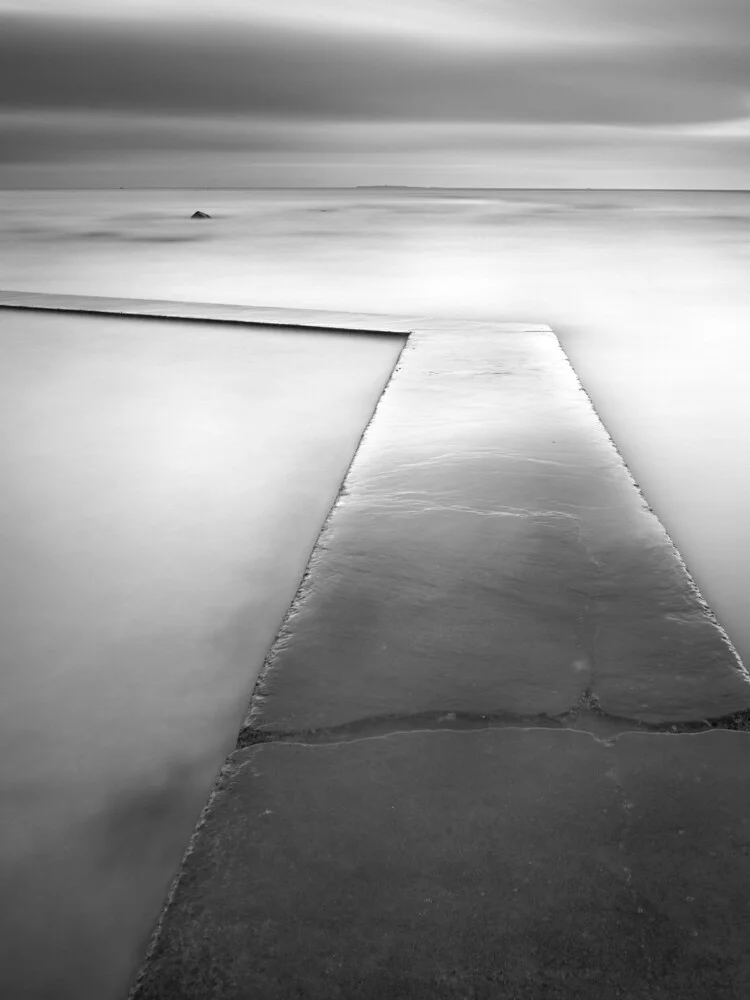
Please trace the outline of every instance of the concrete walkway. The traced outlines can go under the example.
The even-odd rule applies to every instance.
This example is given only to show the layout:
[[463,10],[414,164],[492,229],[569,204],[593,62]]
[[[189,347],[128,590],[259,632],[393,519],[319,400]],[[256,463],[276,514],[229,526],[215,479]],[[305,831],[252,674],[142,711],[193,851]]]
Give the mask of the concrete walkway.
[[742,731],[750,701],[748,677],[610,442],[551,332],[543,327],[445,323],[415,328],[373,419],[257,687],[236,752],[229,758],[191,844],[133,995],[136,999],[493,998],[500,1000],[699,1000],[750,997],[748,884],[750,744]]

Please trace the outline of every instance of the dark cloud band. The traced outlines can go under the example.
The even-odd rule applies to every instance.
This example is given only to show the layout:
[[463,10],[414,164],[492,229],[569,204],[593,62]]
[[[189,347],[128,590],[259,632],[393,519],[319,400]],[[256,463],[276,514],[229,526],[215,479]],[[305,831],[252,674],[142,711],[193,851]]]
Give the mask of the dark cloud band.
[[206,114],[266,114],[273,117],[397,120],[643,124],[722,120],[745,115],[750,72],[745,36],[721,47],[689,38],[690,44],[630,44],[600,53],[588,46],[557,53],[438,47],[378,37],[327,35],[291,30],[283,32],[247,25],[234,31],[191,25],[132,26],[7,18],[0,25],[0,105],[6,108],[82,108]]

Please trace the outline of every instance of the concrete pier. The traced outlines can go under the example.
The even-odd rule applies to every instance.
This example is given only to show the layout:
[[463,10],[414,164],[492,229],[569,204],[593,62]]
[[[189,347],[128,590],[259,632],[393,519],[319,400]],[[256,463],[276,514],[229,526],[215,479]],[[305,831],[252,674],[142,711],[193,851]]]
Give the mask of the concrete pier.
[[668,536],[636,487],[551,331],[543,327],[474,324],[435,325],[412,332],[312,557],[307,575],[258,683],[242,739],[304,733],[450,713],[524,719],[565,717],[592,706],[619,725],[680,723],[720,717],[748,706],[748,677],[696,589]]
[[[365,435],[259,680],[234,752],[227,760],[186,853],[131,1000],[415,998],[511,1000],[691,1000],[743,998],[750,994],[748,878],[750,746],[743,731],[750,705],[749,677],[602,426],[552,332],[544,326],[294,314],[236,307],[231,320],[408,333],[407,344]],[[170,315],[192,307],[131,302],[128,315]]]

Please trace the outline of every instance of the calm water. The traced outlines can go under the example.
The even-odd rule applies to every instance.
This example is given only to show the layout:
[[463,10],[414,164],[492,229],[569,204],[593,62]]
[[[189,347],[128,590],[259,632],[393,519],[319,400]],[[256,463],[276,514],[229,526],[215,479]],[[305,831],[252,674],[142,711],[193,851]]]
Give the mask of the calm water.
[[0,311],[0,679],[0,997],[104,998],[121,996],[219,765],[233,745],[255,676],[300,580],[305,563],[401,345],[400,338],[274,330],[222,325]]
[[[23,290],[541,321],[553,325],[610,432],[746,661],[750,661],[750,623],[745,598],[750,580],[750,475],[744,458],[750,407],[745,375],[750,357],[750,195],[701,193],[523,192],[414,192],[383,190],[295,192],[0,192],[0,287]],[[159,886],[169,875],[243,706],[240,680],[199,676],[188,657],[181,677],[128,652],[99,665],[70,665],[25,628],[43,674],[5,671],[5,735],[2,781],[13,796],[3,835],[3,857],[13,870],[4,940],[22,957],[28,941],[45,942],[49,959],[34,971],[50,997],[116,997],[133,966]],[[151,539],[145,535],[118,539],[118,564],[128,580],[137,566],[152,565],[133,618],[150,614],[152,594],[167,581],[174,589],[173,627],[183,631],[189,602],[207,601],[200,584],[178,570],[185,551],[211,579],[217,537],[233,552],[240,537],[253,558],[229,565],[211,605],[229,613],[228,596],[252,563],[272,571],[283,544],[263,527],[243,537],[245,521],[262,493],[252,472],[261,458],[234,435],[231,450],[215,453],[216,429],[200,430],[202,481],[190,467],[193,442],[173,453],[174,434],[191,412],[185,389],[201,367],[197,361],[171,385],[171,422],[147,456],[127,448],[128,423],[122,413],[110,430],[118,441],[117,462],[102,466],[110,484],[127,456],[122,504],[138,503],[167,557],[150,565]],[[97,495],[85,454],[105,455],[104,438],[67,407],[65,421],[34,440],[34,452],[13,453],[14,435],[5,427],[6,452],[15,463],[56,452],[56,434],[86,442],[75,473],[52,462],[40,481],[30,466],[26,492],[6,498],[5,532],[18,551],[22,585],[40,587],[40,614],[65,630],[65,579],[48,578],[42,562],[23,570],[33,542],[41,560],[68,559],[82,541],[96,549],[96,527],[69,503],[61,523],[45,520],[47,507],[32,502],[45,487]],[[322,474],[316,427],[292,485],[288,525],[316,498],[319,506],[294,554],[302,561],[356,440],[340,442],[340,466]],[[46,389],[59,382],[53,334],[39,355],[14,326],[13,365],[22,356],[26,381],[5,387],[5,405],[29,405],[47,414]],[[337,393],[363,399],[360,427],[394,356],[365,355],[342,365]],[[135,376],[142,357],[169,349],[145,323],[136,334],[114,322]],[[99,619],[121,584],[84,580]],[[330,344],[308,366],[308,390],[284,396],[309,399],[310,385],[331,368]],[[168,537],[173,503],[184,496],[186,478],[195,488],[179,531]],[[87,357],[97,336],[89,320],[65,327]],[[145,488],[166,451],[173,456],[169,480],[157,496]],[[214,422],[230,419],[210,408],[225,405],[224,371],[204,401]],[[201,538],[204,510],[227,512],[230,526]],[[238,466],[250,471],[241,495],[219,488],[223,460],[235,485]],[[263,592],[283,607],[295,570],[290,565],[286,582],[270,579]],[[270,397],[264,427],[283,428],[289,414]],[[258,604],[253,614],[272,634],[276,620]],[[210,222],[188,221],[195,208],[212,213]],[[153,386],[140,388],[150,407],[158,405]],[[257,365],[274,353],[258,341]],[[236,633],[245,644],[252,614]],[[326,481],[302,495],[298,485]],[[271,363],[277,378],[288,362]]]

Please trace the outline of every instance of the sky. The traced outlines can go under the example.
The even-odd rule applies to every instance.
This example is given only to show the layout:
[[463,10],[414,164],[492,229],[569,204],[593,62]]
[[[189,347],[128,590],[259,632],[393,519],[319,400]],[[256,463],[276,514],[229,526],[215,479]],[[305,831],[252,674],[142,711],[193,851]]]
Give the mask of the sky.
[[476,187],[643,187],[750,188],[750,3],[746,0],[210,0],[0,0],[0,187],[261,186],[347,186],[375,184]]

